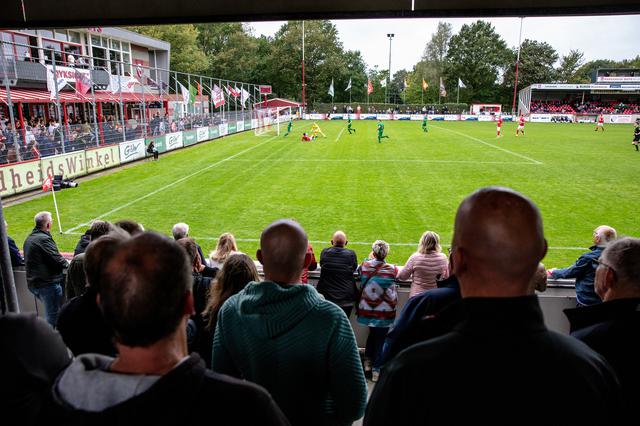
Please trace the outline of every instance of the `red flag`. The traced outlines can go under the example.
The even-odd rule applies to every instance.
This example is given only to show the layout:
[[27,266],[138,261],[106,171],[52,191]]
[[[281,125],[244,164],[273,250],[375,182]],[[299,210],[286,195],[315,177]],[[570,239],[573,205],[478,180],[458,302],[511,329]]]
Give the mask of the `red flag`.
[[367,94],[371,94],[373,91],[373,86],[370,80],[368,80]]
[[42,190],[46,192],[47,191],[51,190],[53,186],[53,182],[52,177],[53,176],[49,175],[48,176],[44,181],[42,186]]
[[80,93],[84,95],[90,90],[91,86],[91,80],[85,75],[76,69],[74,74],[75,80],[75,89]]
[[202,86],[198,83],[196,81],[197,89],[198,96],[202,96]]
[[238,97],[240,96],[240,92],[235,88],[234,88],[229,85],[228,88],[229,93],[234,97]]

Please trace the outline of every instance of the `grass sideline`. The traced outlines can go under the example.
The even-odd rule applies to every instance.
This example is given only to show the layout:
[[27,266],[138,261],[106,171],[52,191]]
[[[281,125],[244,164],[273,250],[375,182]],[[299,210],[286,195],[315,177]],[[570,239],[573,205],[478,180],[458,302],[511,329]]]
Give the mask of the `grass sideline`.
[[[344,229],[360,260],[369,252],[372,241],[382,238],[392,244],[388,261],[403,264],[416,247],[423,230],[438,231],[445,247],[450,243],[456,208],[464,197],[477,188],[488,185],[509,186],[529,196],[541,209],[550,250],[544,262],[549,267],[563,267],[573,262],[590,243],[593,228],[604,223],[613,226],[622,235],[640,236],[640,221],[635,218],[640,197],[637,180],[640,156],[631,146],[632,125],[607,125],[605,133],[595,132],[592,124],[526,124],[526,136],[515,138],[515,123],[504,123],[502,139],[495,139],[495,123],[469,122],[429,122],[429,133],[422,133],[420,121],[385,122],[385,131],[390,137],[377,143],[375,121],[355,121],[356,135],[345,132],[346,121],[318,121],[327,137],[306,144],[299,140],[303,131],[308,131],[312,122],[295,122],[292,135],[272,138],[257,137],[249,131],[164,155],[157,162],[147,161],[82,182],[78,188],[57,192],[64,234],[53,233],[60,250],[72,251],[87,222],[99,216],[112,221],[127,218],[138,220],[150,229],[169,234],[173,224],[182,220],[191,226],[190,233],[208,254],[221,232],[232,232],[237,237],[240,250],[254,257],[261,230],[275,218],[295,218],[306,228],[317,256],[329,243],[333,230]],[[5,208],[9,231],[20,247],[33,226],[33,215],[40,210],[54,211],[50,194]]]

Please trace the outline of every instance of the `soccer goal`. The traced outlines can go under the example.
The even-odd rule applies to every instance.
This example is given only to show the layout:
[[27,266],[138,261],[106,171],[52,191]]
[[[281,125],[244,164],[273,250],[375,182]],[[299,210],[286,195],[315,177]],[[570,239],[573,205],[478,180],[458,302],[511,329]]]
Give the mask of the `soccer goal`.
[[254,129],[254,134],[257,136],[271,136],[280,135],[280,129],[281,123],[286,123],[293,117],[292,114],[291,107],[274,107],[270,108],[260,108],[254,109],[253,114],[252,122]]

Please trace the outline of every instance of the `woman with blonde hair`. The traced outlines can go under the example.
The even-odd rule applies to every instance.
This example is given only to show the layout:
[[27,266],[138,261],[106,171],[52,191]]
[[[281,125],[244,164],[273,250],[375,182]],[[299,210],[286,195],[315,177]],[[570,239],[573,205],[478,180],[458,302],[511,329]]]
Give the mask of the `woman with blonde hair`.
[[208,368],[211,366],[213,341],[217,320],[218,313],[225,301],[235,294],[243,290],[246,285],[250,282],[259,282],[260,278],[254,262],[250,257],[242,253],[233,253],[228,256],[210,289],[207,304],[202,314],[204,321],[204,330],[199,330],[198,351],[200,355],[204,360]]
[[216,248],[209,256],[208,262],[210,267],[215,268],[221,268],[227,259],[230,255],[238,252],[235,237],[230,233],[224,233],[219,237]]
[[436,288],[436,279],[446,279],[449,275],[449,267],[447,257],[441,252],[440,239],[439,235],[435,232],[431,231],[425,231],[422,236],[418,247],[418,251],[410,256],[405,265],[400,271],[398,276],[398,280],[405,280],[412,279],[410,293],[410,297],[420,294],[428,290]]

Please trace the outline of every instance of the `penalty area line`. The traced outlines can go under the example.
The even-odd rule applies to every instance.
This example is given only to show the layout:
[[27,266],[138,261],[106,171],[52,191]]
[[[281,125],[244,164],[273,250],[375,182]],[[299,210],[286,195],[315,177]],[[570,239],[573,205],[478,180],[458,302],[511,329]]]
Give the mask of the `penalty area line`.
[[344,131],[344,128],[342,128],[337,137],[335,140],[336,143],[340,138]]

